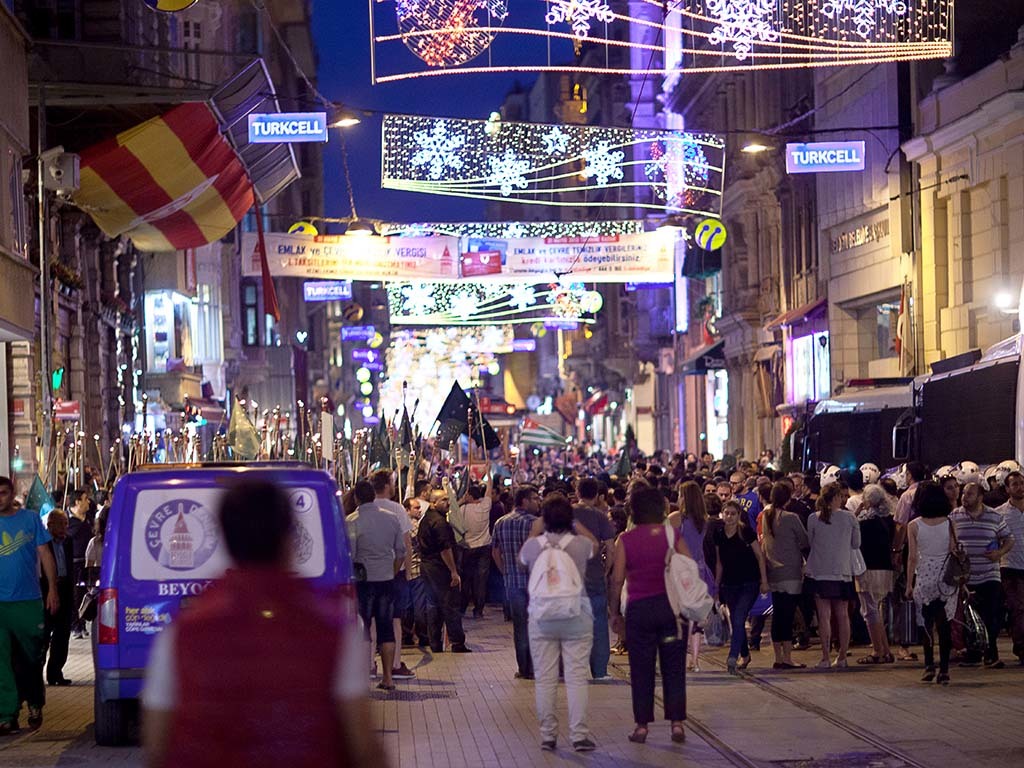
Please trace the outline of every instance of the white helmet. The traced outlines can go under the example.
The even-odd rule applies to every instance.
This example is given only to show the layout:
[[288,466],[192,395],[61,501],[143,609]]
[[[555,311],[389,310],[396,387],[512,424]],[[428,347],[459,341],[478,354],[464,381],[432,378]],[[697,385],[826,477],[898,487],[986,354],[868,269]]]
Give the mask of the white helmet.
[[954,467],[954,475],[961,485],[965,485],[968,483],[983,483],[983,476],[979,466],[974,461],[962,461]]
[[838,482],[841,475],[841,471],[839,467],[834,465],[831,465],[821,471],[819,478],[819,486],[822,489],[831,484]]
[[936,480],[940,482],[948,478],[953,477],[955,478],[955,470],[953,465],[945,465],[936,470],[934,475]]
[[1006,477],[1012,472],[1022,472],[1021,465],[1016,461],[1011,459],[1001,462],[996,468],[994,475],[995,483],[1001,486],[1005,486]]
[[875,464],[870,462],[861,465],[859,469],[863,479],[864,485],[876,484],[880,478],[881,474],[879,467]]
[[901,464],[895,469],[888,472],[886,476],[891,478],[896,484],[898,490],[902,492],[906,490],[909,486],[908,475],[906,469],[906,464]]

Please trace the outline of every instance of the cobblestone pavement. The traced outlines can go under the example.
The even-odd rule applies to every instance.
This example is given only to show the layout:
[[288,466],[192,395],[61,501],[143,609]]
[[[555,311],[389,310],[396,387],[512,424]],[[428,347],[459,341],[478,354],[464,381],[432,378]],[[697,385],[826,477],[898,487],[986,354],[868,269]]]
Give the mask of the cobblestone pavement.
[[[951,687],[921,684],[919,663],[859,667],[852,662],[848,672],[772,672],[770,651],[757,652],[747,674],[737,679],[724,673],[724,649],[711,649],[701,657],[701,671],[688,674],[689,731],[686,745],[671,744],[666,723],[655,723],[645,746],[625,740],[632,727],[626,657],[613,657],[614,681],[592,685],[590,721],[599,750],[580,756],[561,746],[555,754],[541,752],[534,715],[532,683],[515,680],[510,628],[495,606],[484,619],[465,621],[473,655],[430,655],[406,648],[403,659],[417,672],[416,680],[400,682],[391,696],[372,691],[375,720],[393,766],[408,768],[467,768],[473,766],[689,766],[761,768],[891,768],[960,765],[987,767],[1024,765],[1024,730],[1016,726],[1024,715],[1024,668],[1013,664],[1002,670],[953,668]],[[72,641],[72,656],[64,672],[76,683],[68,688],[49,688],[43,729],[0,740],[0,766],[136,766],[142,763],[139,747],[101,748],[93,743],[91,665],[88,641]],[[795,655],[809,665],[818,659],[817,650]],[[563,701],[561,744],[567,742]]]

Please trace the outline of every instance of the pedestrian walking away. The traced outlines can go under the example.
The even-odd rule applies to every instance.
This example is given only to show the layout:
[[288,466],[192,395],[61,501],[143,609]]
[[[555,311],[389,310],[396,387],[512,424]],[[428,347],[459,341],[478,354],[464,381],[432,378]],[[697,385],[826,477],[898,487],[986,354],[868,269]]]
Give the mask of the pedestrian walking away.
[[528,632],[528,587],[529,573],[519,559],[519,552],[529,538],[540,508],[540,496],[532,486],[521,486],[515,494],[513,511],[499,518],[495,523],[493,537],[493,557],[496,565],[503,575],[507,599],[510,609],[518,678],[533,679],[534,675]]

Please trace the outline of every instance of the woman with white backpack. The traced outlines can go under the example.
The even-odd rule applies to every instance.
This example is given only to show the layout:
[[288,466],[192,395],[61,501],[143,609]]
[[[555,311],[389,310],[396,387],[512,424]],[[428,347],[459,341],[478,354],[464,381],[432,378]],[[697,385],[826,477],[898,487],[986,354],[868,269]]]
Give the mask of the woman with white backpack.
[[563,663],[568,705],[570,741],[577,752],[592,751],[595,747],[586,719],[589,690],[589,660],[593,639],[593,613],[584,589],[584,577],[587,561],[596,555],[597,541],[587,529],[574,521],[572,504],[564,494],[552,493],[545,498],[540,509],[544,526],[543,533],[527,540],[520,551],[519,559],[530,571],[528,586],[528,633],[534,669],[536,704],[541,733],[541,747],[546,751],[556,750],[558,727],[555,703],[559,674],[559,657]]
[[[666,562],[669,544],[665,524],[668,502],[660,490],[646,486],[633,486],[627,502],[634,527],[620,536],[616,543],[609,595],[613,630],[621,636],[624,627],[627,638],[635,729],[628,739],[637,744],[647,740],[649,725],[654,719],[655,663],[660,654],[665,718],[671,721],[671,740],[677,743],[685,742],[684,722],[686,718],[685,667],[688,634],[682,629],[670,603],[666,587]],[[678,527],[668,529],[675,542],[674,551],[683,555],[690,554]],[[622,586],[626,583],[628,609],[624,618],[620,609]]]

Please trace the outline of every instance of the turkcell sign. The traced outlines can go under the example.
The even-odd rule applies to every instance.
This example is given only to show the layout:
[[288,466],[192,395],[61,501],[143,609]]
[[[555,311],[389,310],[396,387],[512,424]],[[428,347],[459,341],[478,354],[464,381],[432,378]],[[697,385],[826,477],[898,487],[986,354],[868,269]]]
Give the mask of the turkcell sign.
[[348,342],[352,341],[367,342],[372,340],[376,332],[375,326],[370,325],[363,326],[343,326],[341,329],[341,338],[342,342]]
[[865,167],[865,141],[848,141],[846,142],[793,143],[786,145],[786,162],[787,172],[791,174],[829,172],[863,171]]
[[560,319],[548,319],[544,321],[544,327],[548,329],[561,330],[577,330],[579,326],[579,322],[574,320]]
[[347,280],[339,281],[312,281],[304,283],[303,287],[304,301],[309,302],[319,302],[339,300],[350,300],[352,296],[352,282]]
[[301,113],[249,114],[248,119],[249,143],[278,143],[323,142],[328,141],[327,116],[325,112]]
[[352,350],[352,360],[356,362],[367,363],[373,363],[378,361],[380,357],[380,353],[370,349],[358,348]]

